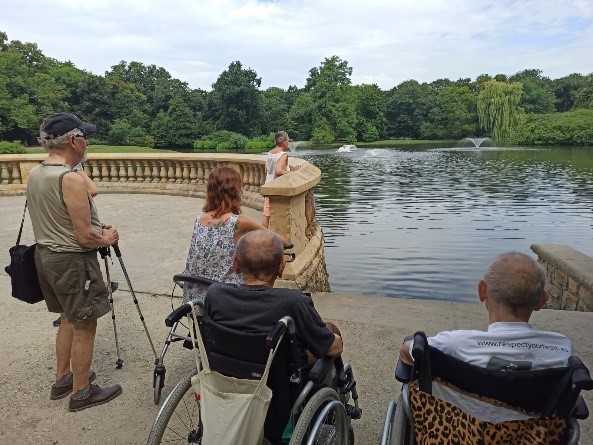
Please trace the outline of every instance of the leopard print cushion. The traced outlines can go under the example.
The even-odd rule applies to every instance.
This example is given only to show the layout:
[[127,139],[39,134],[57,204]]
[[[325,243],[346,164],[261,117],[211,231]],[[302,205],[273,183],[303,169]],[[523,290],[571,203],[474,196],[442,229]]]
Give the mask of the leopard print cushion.
[[493,423],[480,420],[451,404],[419,390],[417,382],[412,382],[410,386],[410,400],[414,421],[416,440],[419,445],[560,445],[564,443],[567,424],[564,419],[556,418],[541,419],[537,418],[522,420]]

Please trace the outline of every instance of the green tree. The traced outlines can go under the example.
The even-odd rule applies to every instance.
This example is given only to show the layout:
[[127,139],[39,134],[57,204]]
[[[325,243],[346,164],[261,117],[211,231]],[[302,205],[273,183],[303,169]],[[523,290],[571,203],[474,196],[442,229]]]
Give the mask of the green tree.
[[575,98],[575,108],[580,108],[593,109],[593,74],[589,74],[585,80],[583,86],[579,90]]
[[310,70],[305,87],[305,91],[311,94],[314,106],[312,118],[313,133],[323,134],[325,139],[333,134],[335,139],[350,141],[355,141],[356,137],[355,127],[356,123],[356,117],[354,99],[350,78],[352,71],[347,61],[341,59],[337,56],[333,56],[324,60],[319,67],[315,67]]
[[48,72],[49,64],[35,44],[24,44],[18,41],[7,43],[4,33],[0,53],[0,138],[8,140],[20,140],[26,142],[33,142],[38,132],[38,128],[42,119],[50,113],[65,106],[63,99],[65,93],[63,89]]
[[261,125],[260,130],[261,134],[267,134],[288,128],[288,117],[289,105],[286,99],[286,92],[280,88],[274,87],[270,87],[261,93]]
[[174,97],[171,101],[167,114],[169,118],[169,125],[168,129],[169,133],[170,146],[188,148],[192,147],[195,140],[203,135],[205,128],[203,123],[197,118],[188,105],[179,97]]
[[290,136],[298,140],[307,140],[311,139],[313,131],[313,119],[315,108],[313,98],[311,93],[305,92],[300,94],[291,108],[288,117],[288,125],[287,130]]
[[477,110],[477,97],[471,90],[469,86],[458,86],[452,83],[450,86],[440,89],[437,93],[434,99],[433,105],[429,112],[426,120],[421,126],[421,134],[424,139],[460,139],[469,135],[473,135],[477,134],[478,125]]
[[208,96],[208,112],[218,129],[224,129],[242,134],[248,137],[259,134],[261,110],[261,97],[259,89],[262,79],[257,77],[257,73],[251,69],[244,69],[238,60],[230,64],[228,69],[221,73],[217,80],[213,85],[213,89]]
[[527,113],[549,113],[555,111],[555,107],[556,99],[552,91],[552,84],[551,80],[543,75],[541,70],[535,69],[528,69],[517,73],[509,77],[509,82],[519,82],[523,84],[523,92],[518,105]]
[[556,100],[556,111],[561,112],[565,112],[571,110],[574,106],[576,102],[576,99],[580,91],[586,84],[586,77],[578,73],[574,73],[569,75],[552,81],[553,90]]
[[355,107],[357,121],[356,126],[356,139],[364,141],[374,141],[387,136],[387,120],[385,116],[386,110],[386,94],[376,85],[365,84],[352,87],[354,95]]
[[523,114],[523,110],[519,107],[522,91],[522,84],[517,82],[507,83],[494,80],[485,83],[484,87],[478,96],[477,108],[480,126],[491,135],[496,142],[502,144],[510,141],[514,129],[519,123]]
[[125,119],[129,122],[134,122],[135,127],[148,128],[148,120],[149,106],[144,95],[138,91],[135,85],[123,81],[115,77],[104,78],[100,76],[88,75],[79,85],[75,96],[79,102],[73,105],[73,110],[82,118],[94,123],[98,126],[98,137],[105,137],[109,132],[112,124],[118,119]]
[[432,99],[435,93],[426,83],[421,84],[414,80],[409,80],[401,83],[390,91],[387,94],[386,116],[388,124],[388,135],[392,137],[400,137],[421,138],[421,126],[426,120],[430,109],[432,105]]

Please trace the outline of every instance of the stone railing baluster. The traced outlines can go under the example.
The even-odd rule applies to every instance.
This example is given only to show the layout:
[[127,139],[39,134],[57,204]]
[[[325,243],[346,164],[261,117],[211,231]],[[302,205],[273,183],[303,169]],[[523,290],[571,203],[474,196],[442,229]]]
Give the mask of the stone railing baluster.
[[136,182],[135,173],[135,162],[134,160],[130,160],[128,161],[127,162],[127,177],[128,181],[132,182]]
[[21,179],[20,164],[17,162],[13,162],[12,164],[11,162],[12,168],[12,184],[20,184],[22,183]]
[[1,177],[1,184],[8,184],[9,182],[10,176],[8,168],[8,163],[7,163],[0,165]]

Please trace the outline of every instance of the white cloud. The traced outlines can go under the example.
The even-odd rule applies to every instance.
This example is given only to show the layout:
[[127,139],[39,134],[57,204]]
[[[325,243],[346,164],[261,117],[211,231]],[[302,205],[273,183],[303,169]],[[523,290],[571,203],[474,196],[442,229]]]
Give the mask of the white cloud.
[[430,81],[440,78],[475,77],[480,74],[514,73],[522,69],[537,68],[554,78],[576,72],[587,74],[592,71],[593,49],[593,2],[589,0],[387,0],[280,0],[276,1],[202,0],[170,0],[166,2],[154,0],[59,0],[50,4],[37,0],[3,0],[0,30],[7,32],[8,38],[37,43],[45,55],[61,60],[70,60],[80,68],[102,74],[121,60],[134,61],[162,66],[174,76],[196,88],[209,89],[220,73],[236,60],[255,70],[262,79],[262,86],[303,86],[310,69],[320,65],[325,58],[336,55],[348,61],[353,70],[352,83],[376,83],[386,90],[407,79]]

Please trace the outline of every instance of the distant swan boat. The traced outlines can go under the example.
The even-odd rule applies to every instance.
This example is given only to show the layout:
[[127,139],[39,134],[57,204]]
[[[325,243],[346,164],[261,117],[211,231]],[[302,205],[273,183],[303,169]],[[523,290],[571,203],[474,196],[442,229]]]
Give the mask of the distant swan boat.
[[358,148],[354,145],[344,145],[340,147],[339,147],[337,151],[338,152],[352,152],[350,151],[355,150]]

